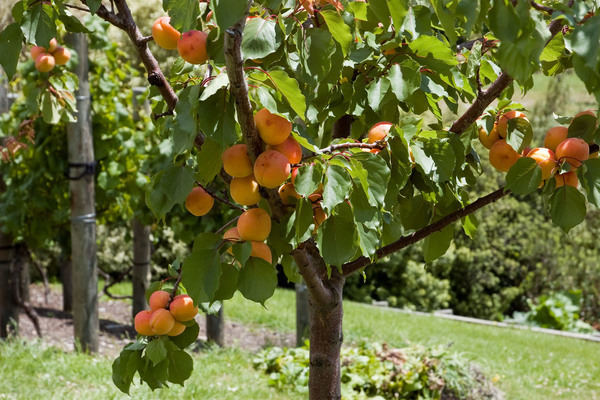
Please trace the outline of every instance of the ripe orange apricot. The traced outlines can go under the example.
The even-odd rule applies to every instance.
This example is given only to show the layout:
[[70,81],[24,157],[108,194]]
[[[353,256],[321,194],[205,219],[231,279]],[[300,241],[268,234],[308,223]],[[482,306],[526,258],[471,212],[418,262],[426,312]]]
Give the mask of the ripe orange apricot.
[[137,313],[134,319],[134,325],[136,332],[142,335],[149,336],[155,335],[150,325],[150,317],[153,311],[149,310],[144,310]]
[[268,245],[262,242],[252,241],[251,242],[252,248],[251,253],[251,257],[256,257],[264,259],[266,261],[271,264],[272,262],[272,254],[270,249]]
[[502,172],[507,172],[516,162],[521,156],[503,139],[501,139],[494,143],[490,149],[489,158],[490,163],[493,167]]
[[177,321],[182,322],[188,321],[192,319],[197,315],[198,311],[198,307],[194,305],[192,298],[186,294],[175,296],[169,307],[170,311],[173,316]]
[[170,16],[164,16],[158,18],[154,23],[152,27],[152,36],[157,45],[165,49],[169,50],[173,50],[177,48],[179,40],[181,36],[180,32],[178,31],[170,25]]
[[278,145],[284,142],[290,135],[292,128],[292,123],[279,115],[273,114],[267,109],[263,108],[254,115],[254,120],[261,139],[266,143],[272,145]]
[[168,336],[177,336],[184,332],[186,328],[187,327],[183,324],[177,321],[175,321],[174,327],[168,332],[167,333]]
[[267,211],[261,208],[251,208],[253,209],[246,210],[240,217],[237,224],[237,229],[241,240],[257,241],[262,242],[269,236],[271,229],[271,219]]
[[374,143],[385,138],[389,132],[393,124],[385,121],[381,121],[373,125],[370,129],[367,135],[368,143]]
[[162,308],[152,311],[150,318],[150,327],[155,335],[162,335],[166,334],[172,330],[174,326],[175,322],[174,317],[169,310]]
[[591,109],[587,109],[589,110],[585,110],[581,112],[580,112],[573,117],[576,118],[582,115],[590,115],[596,118],[596,111]]
[[166,308],[170,299],[170,293],[160,290],[152,293],[150,297],[148,302],[151,310],[156,310],[160,308]]
[[508,133],[508,120],[515,118],[522,118],[528,121],[527,117],[522,112],[513,110],[514,111],[509,111],[504,114],[499,118],[498,125],[498,133],[502,138],[506,138]]
[[545,180],[552,176],[557,169],[558,163],[555,155],[553,151],[547,148],[542,147],[533,149],[527,153],[527,157],[533,158],[535,160],[542,170],[542,179]]
[[570,171],[562,174],[555,174],[554,177],[556,181],[556,188],[558,188],[566,184],[567,185],[577,188],[579,182],[576,174],[574,171]]
[[267,145],[266,148],[268,150],[274,150],[279,152],[285,155],[288,160],[290,164],[295,164],[299,163],[302,159],[302,149],[300,145],[294,138],[291,134],[284,142],[278,145]]
[[41,53],[35,60],[35,67],[38,71],[43,72],[48,72],[53,69],[55,65],[55,61],[54,57],[50,54],[45,53]]
[[202,31],[192,30],[182,34],[177,43],[177,50],[182,58],[189,63],[194,64],[202,64],[208,60],[208,55],[206,46],[208,34]]
[[482,125],[479,129],[479,140],[485,148],[490,149],[493,144],[497,141],[501,139],[501,138],[498,132],[498,124],[495,122],[493,127],[489,134],[488,134]]
[[568,127],[558,126],[549,129],[545,134],[544,143],[544,147],[545,147],[555,152],[558,145],[568,137]]
[[281,199],[282,203],[287,205],[289,204],[293,204],[293,200],[291,199],[300,199],[301,197],[296,191],[294,186],[293,183],[289,182],[281,186],[278,191]]
[[266,150],[257,157],[254,166],[254,175],[260,186],[272,189],[278,187],[287,180],[290,174],[290,165],[286,156],[279,152],[274,150]]
[[589,156],[589,146],[583,139],[577,138],[569,138],[561,142],[557,147],[556,152],[556,156],[559,161],[566,161],[571,165],[576,168],[580,166],[582,161],[588,160]]
[[197,186],[189,193],[185,201],[185,206],[189,212],[196,216],[202,216],[206,214],[210,211],[214,204],[214,198],[209,194],[201,187]]
[[40,46],[35,46],[35,45],[31,47],[30,54],[33,60],[36,60],[39,55],[45,53],[46,53],[46,49],[44,47]]
[[291,174],[291,180],[292,184],[295,184],[295,179],[299,171],[299,169],[300,168],[296,167],[292,169]]
[[48,53],[51,53],[55,51],[57,47],[57,42],[56,38],[54,38],[50,40],[48,49],[47,50]]
[[[227,230],[223,235],[223,239],[229,241],[233,243],[236,243],[241,241],[239,233],[237,227],[235,227]],[[230,246],[227,250],[232,256],[233,254],[232,247]]]
[[222,154],[223,167],[227,173],[233,177],[245,177],[253,173],[253,165],[247,151],[247,145],[243,144],[237,144],[225,150]]
[[67,63],[70,59],[71,55],[70,51],[63,47],[59,46],[52,52],[52,56],[54,57],[56,65],[63,65]]
[[233,177],[230,183],[230,193],[233,200],[242,205],[253,205],[259,202],[261,197],[259,191],[259,185],[252,174],[245,177]]

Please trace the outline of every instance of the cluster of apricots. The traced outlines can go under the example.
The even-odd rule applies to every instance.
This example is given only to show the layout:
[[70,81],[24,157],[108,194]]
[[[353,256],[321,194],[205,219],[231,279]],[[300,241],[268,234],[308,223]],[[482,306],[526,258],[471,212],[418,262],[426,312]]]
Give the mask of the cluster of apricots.
[[31,56],[35,63],[35,68],[40,72],[49,72],[57,65],[63,65],[67,63],[71,56],[70,51],[63,47],[57,45],[57,40],[54,38],[50,40],[48,48],[40,46],[33,46],[30,51]]
[[[479,139],[483,146],[490,150],[489,155],[490,164],[499,171],[506,172],[522,157],[529,157],[535,160],[542,170],[542,186],[547,179],[554,176],[557,188],[566,184],[577,188],[579,182],[575,171],[582,163],[590,157],[589,144],[581,138],[568,138],[568,127],[560,126],[550,128],[545,135],[543,147],[531,149],[525,148],[521,154],[516,151],[507,143],[506,139],[508,132],[508,121],[513,118],[521,118],[528,121],[526,116],[521,111],[510,111],[501,115],[488,135],[484,127],[479,127]],[[575,117],[585,114],[596,116],[593,110],[586,110],[576,115]],[[568,166],[571,170],[561,173],[557,172],[564,170],[563,166]],[[597,152],[593,156],[597,156]]]
[[182,323],[191,320],[198,314],[198,307],[193,305],[193,301],[189,295],[185,294],[175,296],[171,301],[171,294],[165,291],[160,290],[155,292],[150,296],[149,301],[150,310],[144,310],[137,313],[134,319],[134,325],[137,332],[142,335],[149,336],[160,335],[177,336],[184,332],[186,325]]
[[191,30],[182,34],[170,25],[170,17],[164,16],[158,18],[154,23],[152,29],[152,36],[157,45],[165,49],[170,50],[177,49],[181,57],[190,64],[203,64],[208,60],[207,45],[207,40],[208,34],[202,31],[195,30]]

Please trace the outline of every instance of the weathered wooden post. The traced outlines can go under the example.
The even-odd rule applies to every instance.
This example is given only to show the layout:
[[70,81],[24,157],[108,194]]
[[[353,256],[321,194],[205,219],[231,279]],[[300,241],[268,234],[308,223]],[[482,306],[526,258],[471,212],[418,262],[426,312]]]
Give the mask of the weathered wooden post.
[[206,314],[207,340],[215,343],[220,346],[224,346],[224,326],[223,307],[222,303],[217,314]]
[[90,110],[91,101],[88,76],[88,54],[87,37],[83,34],[72,34],[67,36],[69,43],[79,56],[79,62],[74,71],[79,79],[79,87],[76,93],[77,103],[77,122],[69,124],[67,131],[71,204],[71,236],[74,332],[76,343],[84,352],[98,352],[98,332],[99,328],[98,307],[97,251],[96,242],[95,195],[95,165]]
[[310,316],[309,311],[309,294],[306,286],[304,282],[295,284],[296,300],[296,347],[302,347],[306,339],[308,339],[309,325]]

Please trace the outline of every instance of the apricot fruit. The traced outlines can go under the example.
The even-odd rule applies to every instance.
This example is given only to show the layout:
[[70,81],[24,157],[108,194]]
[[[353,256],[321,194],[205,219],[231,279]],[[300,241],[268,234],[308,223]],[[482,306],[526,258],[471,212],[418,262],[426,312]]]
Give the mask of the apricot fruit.
[[40,72],[48,72],[53,69],[55,65],[55,61],[54,57],[50,54],[45,53],[41,53],[35,60],[35,68]]
[[[236,243],[241,241],[239,233],[237,227],[233,227],[235,228],[231,228],[224,233],[223,235],[223,239],[229,241],[233,243]],[[227,250],[227,252],[234,256],[233,252],[231,245]]]
[[543,145],[547,148],[555,152],[557,147],[560,143],[568,138],[568,127],[558,126],[550,129],[546,132]]
[[36,60],[39,55],[45,53],[46,53],[46,49],[44,47],[40,46],[35,46],[35,45],[31,47],[30,54],[33,60]]
[[156,310],[160,308],[166,308],[170,299],[170,293],[160,290],[152,293],[150,297],[148,302],[151,310]]
[[567,185],[577,188],[579,181],[577,176],[575,172],[574,171],[570,171],[562,174],[555,174],[554,177],[556,182],[556,186],[554,187],[558,188],[566,184]]
[[214,204],[214,198],[209,194],[201,187],[197,186],[190,192],[186,198],[185,203],[187,210],[191,213],[196,216],[202,216],[206,214],[210,211]]
[[171,50],[177,49],[179,40],[181,36],[180,32],[178,31],[170,25],[170,16],[164,16],[158,18],[154,23],[152,27],[152,36],[157,45],[164,49]]
[[479,141],[485,148],[490,149],[493,144],[497,141],[501,139],[498,130],[498,124],[494,123],[493,127],[489,134],[482,125],[479,129]]
[[169,306],[170,311],[176,321],[183,322],[188,321],[192,319],[197,315],[198,311],[198,307],[194,305],[192,298],[186,294],[175,296]]
[[184,332],[186,328],[187,327],[183,324],[177,321],[175,321],[175,323],[172,329],[168,332],[167,331],[167,336],[177,336]]
[[230,193],[233,200],[242,205],[253,205],[259,202],[261,197],[259,191],[259,185],[252,174],[245,177],[233,177],[230,183]]
[[52,56],[54,57],[56,65],[63,65],[67,63],[70,59],[71,58],[71,54],[69,50],[63,47],[59,46],[52,52]]
[[585,111],[580,112],[573,117],[576,118],[583,115],[590,115],[594,117],[595,118],[597,117],[596,112],[595,110],[589,109],[587,110],[583,110]]
[[534,159],[540,167],[542,171],[542,179],[545,180],[552,176],[556,170],[558,165],[556,157],[553,151],[547,148],[541,147],[543,148],[535,148],[528,152],[527,157]]
[[367,135],[367,143],[374,143],[381,140],[385,138],[389,132],[393,124],[385,121],[381,121],[373,125],[370,129]]
[[279,195],[283,204],[289,205],[294,203],[295,202],[291,199],[300,199],[301,197],[296,191],[294,186],[293,183],[289,182],[282,185],[279,189]]
[[499,171],[503,172],[507,172],[516,162],[521,156],[503,139],[501,139],[494,143],[490,149],[489,155],[489,159],[490,163],[493,167]]
[[291,134],[284,142],[278,145],[267,145],[266,148],[268,150],[274,150],[279,152],[285,155],[288,160],[290,164],[297,164],[301,162],[302,158],[302,149],[299,143],[295,139]]
[[290,174],[290,165],[286,156],[279,152],[274,150],[266,150],[257,157],[254,166],[254,175],[259,185],[270,189],[278,187],[287,180]]
[[225,150],[222,154],[223,167],[226,172],[233,177],[245,177],[253,173],[253,164],[247,152],[247,146],[244,144],[237,144]]
[[251,241],[252,250],[250,256],[255,257],[261,258],[266,261],[270,264],[272,263],[272,254],[270,249],[268,245],[262,242]]
[[182,34],[177,43],[177,49],[181,57],[190,64],[202,64],[208,60],[207,45],[207,40],[208,34],[202,31],[192,30]]
[[271,229],[271,219],[267,211],[261,208],[253,208],[248,210],[247,210],[242,214],[238,220],[237,227],[240,239],[245,240],[262,242],[269,236]]
[[556,156],[559,161],[566,161],[572,166],[576,168],[580,166],[582,162],[589,158],[589,146],[583,139],[577,138],[569,138],[561,142],[557,147],[556,152]]
[[137,313],[134,319],[134,325],[136,332],[142,335],[149,336],[155,335],[150,325],[150,319],[152,312],[151,310],[144,310]]
[[291,122],[281,116],[271,113],[268,109],[263,108],[254,115],[254,119],[259,135],[264,142],[270,145],[278,145],[283,143],[290,135],[292,128]]
[[174,316],[172,314],[169,310],[162,308],[152,311],[150,318],[150,327],[155,335],[162,335],[166,334],[172,330],[174,326],[175,322]]
[[499,118],[498,125],[498,133],[502,138],[506,138],[508,133],[508,120],[515,118],[522,118],[527,121],[528,121],[527,117],[522,112],[513,110],[514,111],[509,111],[505,113]]
[[47,50],[48,53],[51,53],[55,51],[58,45],[56,38],[54,38],[50,40],[48,49]]

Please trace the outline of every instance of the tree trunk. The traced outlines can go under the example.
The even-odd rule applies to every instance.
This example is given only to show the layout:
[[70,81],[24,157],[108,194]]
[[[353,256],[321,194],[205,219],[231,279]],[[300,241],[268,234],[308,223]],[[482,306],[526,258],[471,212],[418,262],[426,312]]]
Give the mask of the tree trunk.
[[222,303],[221,306],[217,314],[206,314],[207,340],[215,343],[220,346],[224,346],[224,328],[223,307]]
[[305,341],[308,337],[310,316],[309,305],[309,295],[308,290],[304,282],[302,282],[295,285],[296,299],[296,347],[302,347]]
[[338,273],[334,266],[330,279],[323,279],[323,284],[332,297],[326,302],[318,302],[311,294],[309,298],[310,316],[310,363],[309,386],[309,400],[337,400],[341,399],[340,352],[343,339],[342,327],[343,315],[342,292],[345,278]]
[[17,266],[19,281],[19,298],[24,302],[30,302],[30,295],[29,286],[31,282],[31,275],[30,271],[31,263],[31,256],[28,248],[25,243],[19,243],[16,248],[17,254],[16,261],[17,259]]
[[77,92],[77,122],[69,124],[67,132],[68,136],[68,142],[71,203],[71,243],[73,274],[73,314],[76,345],[86,352],[98,352],[98,290],[96,237],[94,169],[94,156],[90,112],[90,94],[88,76],[88,55],[86,34],[73,34],[68,36],[69,42],[79,55],[79,62],[75,71],[79,79],[79,88]]
[[133,219],[133,266],[132,281],[133,291],[132,318],[139,312],[148,308],[145,297],[146,291],[150,284],[151,277],[150,264],[151,251],[150,234],[150,227],[143,225],[138,219]]
[[14,249],[12,239],[9,235],[0,232],[0,338],[5,338],[18,334],[18,321],[19,309],[15,301],[18,288],[18,279],[14,265]]

